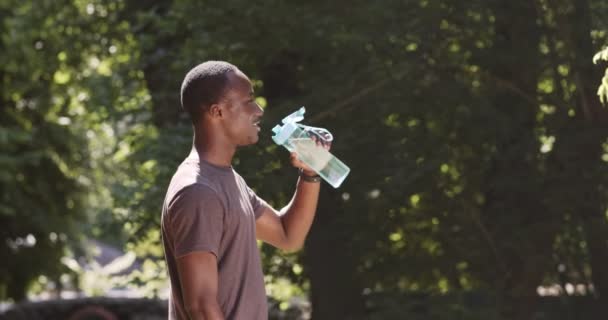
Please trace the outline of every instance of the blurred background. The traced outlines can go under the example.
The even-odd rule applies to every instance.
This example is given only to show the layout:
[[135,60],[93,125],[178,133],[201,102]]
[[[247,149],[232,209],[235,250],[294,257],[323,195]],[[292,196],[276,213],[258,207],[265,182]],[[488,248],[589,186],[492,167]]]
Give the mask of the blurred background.
[[324,184],[315,222],[302,252],[286,254],[260,243],[272,319],[605,319],[608,307],[608,108],[602,104],[608,99],[608,2],[601,0],[502,0],[262,1],[0,0],[0,318],[14,319],[166,319],[167,280],[159,231],[161,206],[170,177],[191,148],[191,124],[179,105],[179,88],[187,70],[208,59],[226,60],[240,67],[253,80],[259,105],[266,108],[260,142],[238,152],[234,165],[259,195],[280,208],[290,199],[297,176],[286,151],[272,143],[270,128],[303,104],[308,108],[304,124],[328,128],[335,136],[332,152],[353,169],[339,190]]

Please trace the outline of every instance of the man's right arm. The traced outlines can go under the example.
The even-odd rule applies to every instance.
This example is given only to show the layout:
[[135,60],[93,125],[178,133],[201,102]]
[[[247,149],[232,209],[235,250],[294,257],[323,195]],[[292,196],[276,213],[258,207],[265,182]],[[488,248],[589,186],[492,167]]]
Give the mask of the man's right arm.
[[201,319],[208,320],[221,320],[225,319],[217,300],[218,284],[217,258],[213,253],[204,251],[193,252],[177,259],[177,267],[180,279],[185,307],[190,319],[195,320]]
[[168,208],[170,217],[167,221],[167,225],[171,232],[178,275],[181,288],[184,307],[190,319],[203,319],[208,320],[225,319],[218,302],[218,265],[217,258],[223,230],[224,208],[215,191],[204,185],[193,185],[184,189],[176,195]]

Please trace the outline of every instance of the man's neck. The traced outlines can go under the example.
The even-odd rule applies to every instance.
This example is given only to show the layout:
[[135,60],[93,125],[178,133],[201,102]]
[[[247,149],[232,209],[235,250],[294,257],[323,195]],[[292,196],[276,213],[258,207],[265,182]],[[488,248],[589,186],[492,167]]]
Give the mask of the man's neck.
[[195,134],[193,141],[193,151],[197,152],[199,159],[203,160],[214,165],[227,167],[231,166],[232,160],[236,151],[236,147],[228,145],[217,139],[213,140],[204,137],[210,137],[207,135]]

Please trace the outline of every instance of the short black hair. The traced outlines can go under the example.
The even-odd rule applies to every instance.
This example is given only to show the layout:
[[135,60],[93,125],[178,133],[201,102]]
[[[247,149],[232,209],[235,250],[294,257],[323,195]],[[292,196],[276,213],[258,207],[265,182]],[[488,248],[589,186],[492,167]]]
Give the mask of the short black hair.
[[223,61],[208,61],[198,65],[190,70],[186,75],[182,83],[180,96],[182,108],[189,114],[193,123],[196,124],[202,112],[206,111],[212,104],[217,103],[224,93],[228,82],[227,75],[231,72],[237,72],[238,68],[230,63]]

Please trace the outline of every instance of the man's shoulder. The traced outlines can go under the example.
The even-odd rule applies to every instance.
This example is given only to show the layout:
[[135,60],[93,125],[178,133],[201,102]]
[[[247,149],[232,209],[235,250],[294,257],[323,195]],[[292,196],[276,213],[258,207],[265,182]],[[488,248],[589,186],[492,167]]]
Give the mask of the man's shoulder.
[[175,191],[173,195],[167,204],[171,208],[172,204],[178,200],[187,202],[208,201],[212,199],[218,199],[218,193],[216,189],[212,186],[208,184],[201,182],[196,182],[183,186]]
[[172,178],[167,193],[167,204],[172,203],[176,196],[182,194],[192,195],[194,196],[207,194],[217,194],[217,190],[216,183],[214,183],[213,178],[201,173],[199,169],[191,164],[186,163],[182,163],[178,168]]

